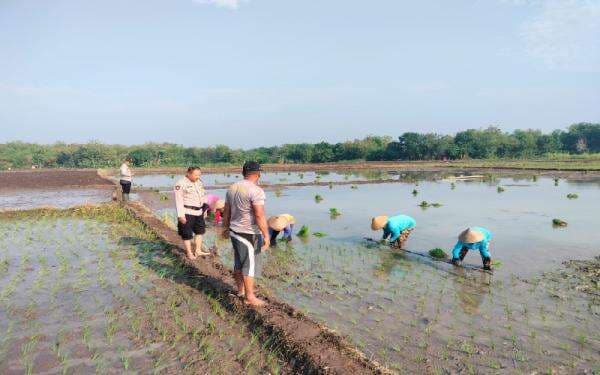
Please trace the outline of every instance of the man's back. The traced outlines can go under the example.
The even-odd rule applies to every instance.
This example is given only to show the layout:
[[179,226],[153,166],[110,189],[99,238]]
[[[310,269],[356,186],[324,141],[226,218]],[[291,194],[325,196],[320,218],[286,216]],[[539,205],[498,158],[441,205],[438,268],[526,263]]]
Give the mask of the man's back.
[[229,204],[231,213],[230,226],[231,230],[238,233],[259,234],[260,232],[256,226],[256,221],[253,209],[253,205],[264,205],[265,201],[265,194],[262,188],[250,181],[246,180],[242,180],[230,186],[226,199]]

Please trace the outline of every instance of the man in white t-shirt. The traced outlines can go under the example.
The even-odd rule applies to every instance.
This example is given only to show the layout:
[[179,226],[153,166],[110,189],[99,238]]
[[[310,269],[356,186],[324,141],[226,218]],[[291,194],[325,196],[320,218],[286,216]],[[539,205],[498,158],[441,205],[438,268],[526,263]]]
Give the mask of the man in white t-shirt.
[[234,252],[234,275],[238,290],[238,296],[244,298],[246,304],[256,306],[263,306],[265,302],[257,298],[254,293],[254,278],[260,276],[260,254],[268,249],[270,241],[267,222],[264,208],[265,202],[265,193],[258,185],[262,169],[257,162],[249,161],[244,164],[243,169],[244,180],[232,184],[227,193],[223,217],[224,229],[224,236],[230,236]]

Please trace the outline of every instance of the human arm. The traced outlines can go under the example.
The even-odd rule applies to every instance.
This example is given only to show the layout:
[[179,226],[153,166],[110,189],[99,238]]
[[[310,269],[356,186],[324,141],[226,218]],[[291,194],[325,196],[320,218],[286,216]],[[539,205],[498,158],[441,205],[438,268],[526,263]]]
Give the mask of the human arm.
[[489,252],[489,241],[487,240],[483,240],[479,245],[479,249],[482,256],[487,258],[491,258],[491,256]]
[[183,189],[181,185],[176,185],[174,189],[174,193],[176,206],[176,210],[178,219],[182,224],[186,224],[185,211],[183,195]]
[[230,205],[228,201],[227,200],[223,209],[223,213],[222,217],[223,223],[223,230],[222,234],[224,238],[228,238],[229,236],[229,229],[230,225],[231,213]]
[[394,243],[401,235],[402,231],[399,227],[391,227],[390,230],[391,237],[390,238],[390,243]]
[[256,223],[263,236],[264,242],[263,247],[262,245],[261,251],[266,251],[270,244],[270,238],[267,221],[265,212],[263,204],[254,204],[252,205]]
[[453,259],[457,259],[460,257],[460,253],[463,247],[463,243],[460,241],[458,241],[454,247],[452,251],[452,257]]

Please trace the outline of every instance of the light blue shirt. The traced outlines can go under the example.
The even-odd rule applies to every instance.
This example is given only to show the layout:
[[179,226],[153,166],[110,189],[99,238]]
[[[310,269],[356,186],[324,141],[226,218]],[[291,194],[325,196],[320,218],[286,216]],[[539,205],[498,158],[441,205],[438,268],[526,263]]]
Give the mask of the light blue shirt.
[[396,241],[400,236],[403,231],[414,228],[416,225],[416,221],[412,217],[405,215],[398,215],[389,218],[386,224],[383,229],[383,239],[390,237],[390,242]]
[[490,257],[489,250],[489,243],[492,239],[492,235],[490,231],[484,228],[480,227],[471,227],[472,230],[479,232],[484,234],[484,239],[478,242],[474,243],[465,243],[458,241],[455,246],[452,253],[454,259],[458,259],[461,251],[463,247],[472,250],[479,250],[483,257]]

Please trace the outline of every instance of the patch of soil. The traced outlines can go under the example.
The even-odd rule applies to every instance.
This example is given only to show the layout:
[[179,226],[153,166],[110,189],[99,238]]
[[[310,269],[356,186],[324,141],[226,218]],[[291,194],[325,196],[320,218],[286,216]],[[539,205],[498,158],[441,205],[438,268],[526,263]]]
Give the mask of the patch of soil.
[[0,189],[4,190],[35,189],[45,189],[68,188],[79,187],[100,188],[104,187],[108,188],[114,186],[112,181],[102,177],[98,174],[96,170],[58,170],[34,170],[0,171]]

